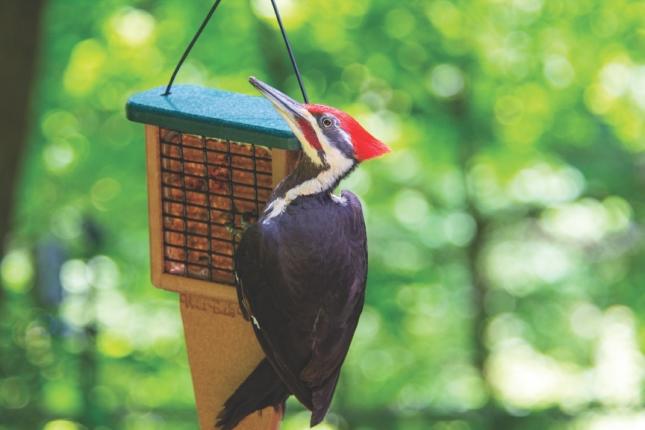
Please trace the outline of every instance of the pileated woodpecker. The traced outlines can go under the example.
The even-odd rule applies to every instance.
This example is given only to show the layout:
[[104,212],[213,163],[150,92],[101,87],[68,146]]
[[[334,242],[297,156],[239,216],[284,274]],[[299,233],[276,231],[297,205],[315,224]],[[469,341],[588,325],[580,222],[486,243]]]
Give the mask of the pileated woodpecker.
[[252,77],[250,81],[274,106],[288,124],[301,143],[304,153],[293,172],[276,187],[258,223],[245,229],[235,256],[238,295],[242,312],[252,323],[255,334],[266,356],[228,400],[218,417],[218,425],[225,430],[233,429],[245,416],[270,405],[282,412],[287,398],[291,393],[312,412],[310,425],[314,426],[322,421],[327,412],[363,306],[367,275],[367,253],[365,225],[361,205],[357,197],[349,191],[343,191],[340,196],[333,194],[335,187],[362,161],[387,153],[390,149],[371,135],[348,114],[328,106],[299,103],[272,87]]

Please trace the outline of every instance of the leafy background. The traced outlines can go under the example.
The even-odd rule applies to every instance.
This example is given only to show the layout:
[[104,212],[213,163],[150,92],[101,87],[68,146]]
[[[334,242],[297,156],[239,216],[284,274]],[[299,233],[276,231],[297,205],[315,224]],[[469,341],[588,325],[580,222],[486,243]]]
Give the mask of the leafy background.
[[[645,272],[642,224],[645,218],[645,1],[550,0],[361,0],[279,1],[313,100],[349,110],[395,149],[392,155],[361,167],[343,186],[355,191],[365,201],[370,244],[370,272],[367,304],[329,418],[321,429],[425,429],[448,430],[513,429],[631,430],[645,427],[643,396],[645,329]],[[195,429],[193,398],[175,295],[153,289],[149,283],[143,129],[124,120],[124,101],[134,92],[163,84],[210,3],[206,1],[157,0],[50,0],[44,5],[39,66],[33,94],[30,137],[17,189],[13,222],[0,268],[0,429],[91,430]],[[254,74],[297,96],[298,92],[267,0],[224,1],[181,73],[178,80],[253,94],[245,78]],[[293,401],[283,425],[284,430],[306,429],[307,414]]]

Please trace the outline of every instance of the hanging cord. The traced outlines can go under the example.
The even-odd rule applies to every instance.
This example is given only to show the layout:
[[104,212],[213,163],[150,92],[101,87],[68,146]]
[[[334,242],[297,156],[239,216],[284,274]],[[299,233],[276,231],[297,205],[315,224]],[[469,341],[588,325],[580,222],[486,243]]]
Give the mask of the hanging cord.
[[292,64],[303,98],[304,102],[308,104],[309,102],[308,96],[304,87],[302,79],[293,51],[284,27],[282,21],[278,8],[274,0],[271,1],[276,17],[279,26]]
[[169,82],[163,95],[166,96],[170,94],[171,88],[176,77],[181,67],[185,61],[190,52],[203,31],[221,2],[221,0],[216,0],[204,20],[188,45],[179,61],[174,70]]
[[[163,96],[167,96],[171,93],[171,89],[175,79],[180,69],[214,13],[218,7],[222,0],[215,0],[213,5],[179,60],[168,83]],[[280,30],[288,52],[289,57],[295,73],[305,103],[309,103],[309,101],[303,82],[301,74],[285,29],[277,6],[274,0],[271,1]]]

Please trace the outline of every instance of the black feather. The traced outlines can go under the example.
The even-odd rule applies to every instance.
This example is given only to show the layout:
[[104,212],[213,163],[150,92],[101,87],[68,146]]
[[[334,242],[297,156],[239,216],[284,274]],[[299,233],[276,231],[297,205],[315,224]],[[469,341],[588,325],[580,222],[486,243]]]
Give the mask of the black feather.
[[227,401],[218,416],[216,425],[223,430],[231,430],[238,425],[240,421],[253,412],[272,406],[277,410],[284,411],[285,406],[285,402],[290,393],[282,382],[266,359],[260,362],[256,368]]
[[[351,192],[342,192],[344,204],[327,193],[299,197],[290,204],[284,213],[266,222],[262,219],[244,233],[236,254],[236,268],[240,281],[240,297],[251,316],[255,319],[254,330],[270,364],[291,393],[312,412],[311,424],[315,425],[324,419],[332,400],[342,364],[349,348],[363,305],[367,271],[367,255],[365,226],[360,202]],[[228,404],[235,404],[230,398]]]

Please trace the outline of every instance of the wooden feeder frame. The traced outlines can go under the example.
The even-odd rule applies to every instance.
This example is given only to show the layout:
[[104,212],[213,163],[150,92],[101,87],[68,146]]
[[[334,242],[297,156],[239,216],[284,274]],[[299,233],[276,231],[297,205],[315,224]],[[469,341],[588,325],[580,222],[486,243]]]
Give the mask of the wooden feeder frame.
[[[151,273],[153,286],[180,294],[180,306],[200,425],[200,429],[213,429],[216,417],[224,402],[255,367],[264,356],[247,321],[241,315],[235,290],[232,258],[238,235],[246,225],[257,220],[272,188],[290,172],[299,155],[300,144],[286,124],[264,98],[187,85],[177,85],[169,95],[163,95],[163,87],[135,94],[126,104],[127,119],[145,124],[149,210]],[[280,418],[271,407],[247,417],[237,429],[270,430],[277,429]],[[199,215],[191,219],[188,209]],[[258,175],[269,175],[268,165],[271,177],[259,179]],[[238,205],[245,206],[245,210],[237,210]],[[187,178],[194,180],[192,185],[186,182]]]

